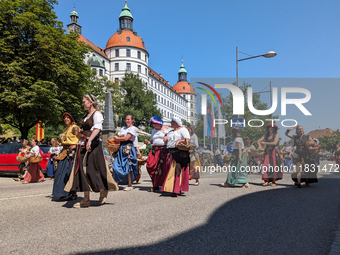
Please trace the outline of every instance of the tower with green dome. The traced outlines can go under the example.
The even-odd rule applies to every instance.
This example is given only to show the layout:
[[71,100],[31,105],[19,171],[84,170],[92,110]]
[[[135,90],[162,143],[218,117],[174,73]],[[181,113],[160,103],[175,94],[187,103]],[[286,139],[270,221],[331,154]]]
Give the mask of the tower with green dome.
[[74,32],[80,34],[81,34],[81,26],[78,25],[78,18],[79,18],[78,14],[75,10],[75,6],[74,9],[71,13],[70,18],[71,18],[71,22],[68,26],[67,24],[67,32],[68,34],[72,32]]
[[185,81],[187,81],[187,72],[183,63],[183,58],[182,60],[182,66],[181,64],[180,69],[178,73],[179,77],[178,82]]
[[126,30],[133,31],[133,17],[128,6],[127,5],[127,0],[125,0],[125,5],[123,8],[121,13],[119,17],[119,26],[120,30]]

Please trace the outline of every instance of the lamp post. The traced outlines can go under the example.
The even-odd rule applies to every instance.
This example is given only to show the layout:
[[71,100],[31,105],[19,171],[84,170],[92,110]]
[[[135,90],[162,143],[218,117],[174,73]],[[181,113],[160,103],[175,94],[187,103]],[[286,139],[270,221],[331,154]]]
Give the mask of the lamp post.
[[238,59],[238,53],[240,52],[244,54],[248,55],[250,54],[247,54],[238,50],[238,47],[236,47],[236,62],[237,72],[236,70],[237,74],[237,85],[239,88],[239,78],[238,65],[239,61],[242,61],[255,58],[259,57],[263,57],[268,58],[274,57],[278,54],[277,53],[273,51],[269,51],[266,53],[261,55],[253,56],[247,57],[249,58]]

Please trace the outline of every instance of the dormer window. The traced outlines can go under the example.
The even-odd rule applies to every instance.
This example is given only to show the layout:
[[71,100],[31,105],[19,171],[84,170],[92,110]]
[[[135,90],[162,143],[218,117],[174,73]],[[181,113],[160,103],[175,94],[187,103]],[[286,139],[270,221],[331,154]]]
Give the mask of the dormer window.
[[183,90],[185,90],[185,86],[183,86]]
[[128,43],[129,41],[130,43],[130,37],[126,37]]

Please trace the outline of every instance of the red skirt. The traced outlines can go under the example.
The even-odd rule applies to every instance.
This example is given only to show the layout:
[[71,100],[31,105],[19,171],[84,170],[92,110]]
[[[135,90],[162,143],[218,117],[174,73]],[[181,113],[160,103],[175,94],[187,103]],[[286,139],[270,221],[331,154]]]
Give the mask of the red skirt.
[[152,149],[149,154],[146,163],[146,167],[153,184],[153,188],[154,187],[162,186],[167,175],[168,171],[169,168],[164,166],[166,166],[167,158],[167,152],[166,150],[162,150],[163,146],[153,146]]
[[277,149],[273,149],[273,150],[266,149],[264,157],[264,161],[262,167],[262,180],[270,182],[274,182],[283,178],[283,174],[281,166],[280,153],[281,152]]
[[45,177],[44,176],[42,172],[41,172],[39,168],[39,164],[37,163],[31,163],[28,165],[28,169],[25,176],[23,181],[28,182],[38,182],[43,181]]
[[163,184],[161,191],[164,192],[170,192],[178,194],[182,191],[187,193],[189,190],[189,173],[190,163],[189,152],[180,152],[179,150],[169,149],[175,151],[175,152],[168,155],[165,167],[167,167],[167,175]]

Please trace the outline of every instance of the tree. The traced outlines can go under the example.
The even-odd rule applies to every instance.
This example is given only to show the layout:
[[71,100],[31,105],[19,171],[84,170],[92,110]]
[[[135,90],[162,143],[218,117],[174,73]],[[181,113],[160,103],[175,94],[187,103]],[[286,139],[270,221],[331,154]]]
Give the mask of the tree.
[[78,114],[81,110],[81,100],[84,94],[89,91],[89,84],[93,74],[90,68],[83,61],[85,54],[89,52],[89,47],[77,40],[79,35],[75,33],[66,34],[53,9],[53,5],[57,4],[57,0],[1,0],[0,5],[0,118],[2,123],[6,123],[20,130],[22,137],[27,138],[28,130],[40,121],[56,124],[60,121],[61,114],[65,111],[71,111]]
[[320,146],[321,144],[321,149],[333,152],[335,149],[336,151],[336,144],[340,144],[340,132],[338,128],[331,136],[323,136],[318,139],[319,141]]
[[118,115],[122,117],[124,122],[126,115],[133,115],[135,120],[135,126],[144,125],[148,123],[150,118],[154,115],[161,116],[160,112],[155,105],[157,105],[156,96],[152,91],[148,90],[146,84],[141,81],[138,75],[136,75],[130,72],[126,72],[124,77],[120,85],[121,91],[123,98],[120,111],[119,109]]

